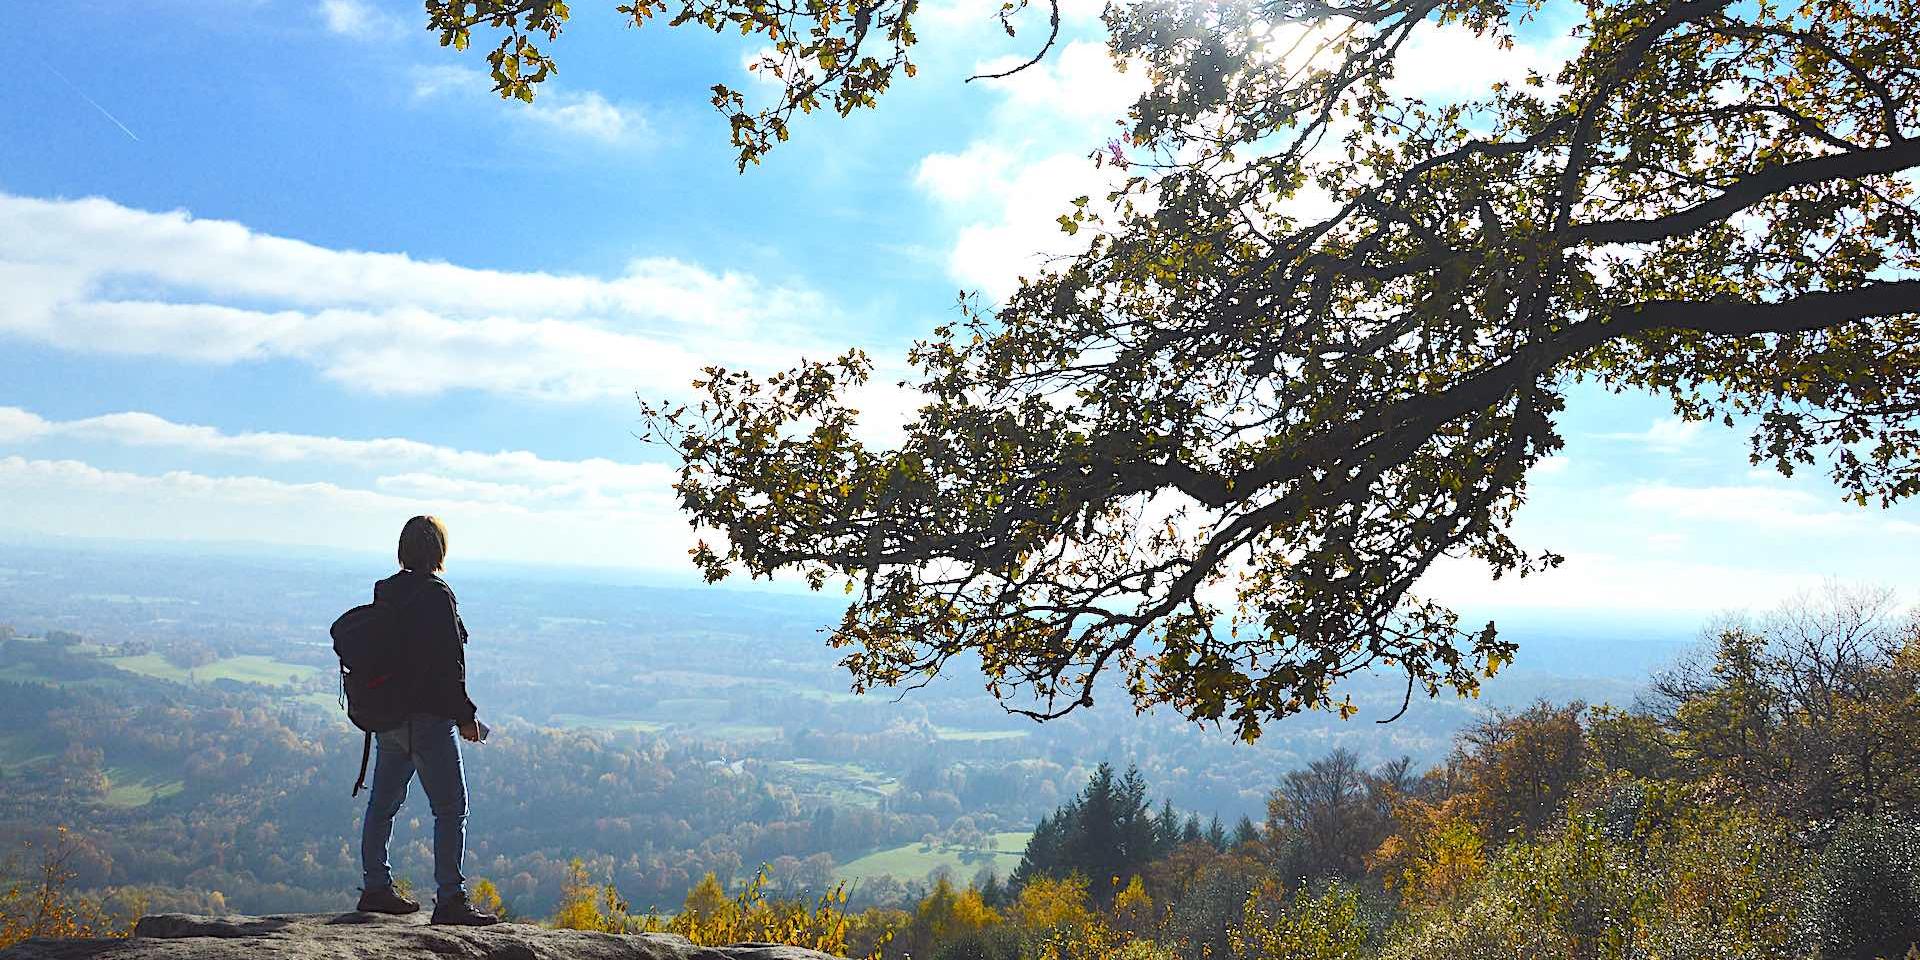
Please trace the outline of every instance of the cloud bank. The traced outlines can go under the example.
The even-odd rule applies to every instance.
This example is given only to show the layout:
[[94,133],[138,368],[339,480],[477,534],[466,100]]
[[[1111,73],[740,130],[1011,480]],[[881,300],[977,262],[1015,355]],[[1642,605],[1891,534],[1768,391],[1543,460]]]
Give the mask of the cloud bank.
[[[18,407],[0,407],[0,447],[21,451],[52,442],[147,452],[159,462],[230,465],[244,472],[173,468],[156,474],[104,469],[81,460],[14,453],[0,457],[0,499],[14,506],[3,525],[51,535],[265,541],[361,549],[388,541],[402,519],[416,513],[435,513],[463,531],[463,551],[472,556],[527,562],[591,563],[681,571],[694,534],[676,510],[668,465],[546,458],[525,450],[471,451],[398,438],[361,439],[276,432],[233,433],[135,411],[58,421]],[[259,475],[268,470],[305,476],[299,479]]]
[[617,278],[476,269],[391,253],[337,250],[254,231],[238,223],[132,209],[103,199],[45,200],[0,194],[0,304],[0,333],[76,352],[148,356],[210,365],[286,359],[308,364],[326,378],[373,393],[425,394],[466,388],[550,400],[627,399],[636,388],[677,391],[713,361],[766,370],[840,349],[820,341],[810,328],[839,317],[817,293],[728,272],[716,273],[667,256],[636,259]]

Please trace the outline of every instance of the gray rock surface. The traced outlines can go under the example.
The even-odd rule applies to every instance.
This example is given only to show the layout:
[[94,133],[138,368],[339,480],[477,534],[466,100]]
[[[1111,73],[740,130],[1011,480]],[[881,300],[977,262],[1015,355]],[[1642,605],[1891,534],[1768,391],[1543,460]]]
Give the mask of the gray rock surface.
[[260,960],[361,960],[365,958],[472,960],[837,960],[824,953],[782,945],[748,943],[725,947],[699,947],[681,937],[661,934],[621,935],[550,929],[528,924],[504,924],[483,928],[428,926],[424,912],[405,917],[360,913],[343,914],[211,917],[165,914],[141,918],[133,938],[82,940],[32,939],[0,952],[0,960]]

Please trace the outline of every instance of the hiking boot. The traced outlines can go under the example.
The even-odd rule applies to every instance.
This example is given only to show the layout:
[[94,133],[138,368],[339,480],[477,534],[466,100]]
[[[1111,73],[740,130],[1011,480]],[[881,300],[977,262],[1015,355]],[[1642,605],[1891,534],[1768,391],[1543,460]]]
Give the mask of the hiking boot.
[[361,912],[368,912],[399,915],[410,914],[419,910],[421,905],[395,891],[391,886],[362,891],[356,909]]
[[440,925],[485,926],[500,923],[499,917],[475,909],[469,902],[466,896],[462,895],[437,902],[431,918],[431,924]]

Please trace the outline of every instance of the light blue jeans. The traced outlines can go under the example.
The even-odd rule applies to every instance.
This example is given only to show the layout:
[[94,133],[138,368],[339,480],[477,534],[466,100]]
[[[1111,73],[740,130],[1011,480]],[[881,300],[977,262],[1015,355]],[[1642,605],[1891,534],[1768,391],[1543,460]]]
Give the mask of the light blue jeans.
[[456,726],[451,719],[415,713],[400,728],[376,734],[376,757],[361,843],[364,890],[378,890],[392,885],[388,846],[395,817],[406,798],[410,782],[417,772],[434,818],[434,849],[436,896],[441,903],[464,894],[464,879],[461,868],[468,799]]

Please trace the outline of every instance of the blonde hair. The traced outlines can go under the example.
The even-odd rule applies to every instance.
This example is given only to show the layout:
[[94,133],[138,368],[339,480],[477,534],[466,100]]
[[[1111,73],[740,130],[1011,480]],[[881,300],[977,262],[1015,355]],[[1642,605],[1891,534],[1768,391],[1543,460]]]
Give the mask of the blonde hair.
[[448,538],[446,527],[438,518],[428,515],[411,517],[404,526],[399,538],[397,554],[399,562],[404,568],[421,572],[436,572],[442,569],[447,552]]

